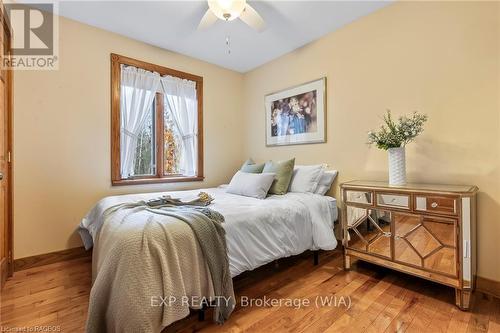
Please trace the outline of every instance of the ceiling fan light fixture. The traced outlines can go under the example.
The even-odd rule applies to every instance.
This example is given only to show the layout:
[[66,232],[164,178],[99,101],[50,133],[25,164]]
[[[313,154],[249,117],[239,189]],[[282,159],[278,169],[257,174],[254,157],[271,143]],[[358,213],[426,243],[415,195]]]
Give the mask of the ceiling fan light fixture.
[[228,21],[231,21],[239,17],[244,10],[246,6],[246,0],[208,0],[208,4],[210,9],[213,13],[216,16],[220,19]]

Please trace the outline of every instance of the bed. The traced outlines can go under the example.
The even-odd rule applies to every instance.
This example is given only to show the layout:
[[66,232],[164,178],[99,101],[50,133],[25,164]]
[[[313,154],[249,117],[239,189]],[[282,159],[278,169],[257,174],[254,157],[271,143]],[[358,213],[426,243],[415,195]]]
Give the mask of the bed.
[[[210,286],[210,277],[195,239],[184,239],[174,247],[162,238],[160,245],[151,246],[163,235],[165,225],[181,227],[169,218],[154,217],[144,212],[131,216],[129,223],[113,222],[103,223],[103,213],[110,207],[123,203],[152,199],[167,194],[175,198],[188,199],[203,191],[208,193],[215,199],[209,208],[223,214],[230,274],[234,277],[246,271],[251,270],[280,258],[296,255],[308,250],[333,250],[337,245],[332,226],[337,218],[336,200],[331,197],[308,193],[288,193],[284,195],[272,195],[263,200],[228,193],[222,187],[163,193],[149,193],[107,197],[98,202],[81,222],[79,230],[86,249],[93,247],[93,283],[89,311],[89,321],[94,323],[86,330],[91,331],[104,328],[110,331],[158,331],[189,314],[189,308],[199,308],[200,304],[183,304],[178,308],[157,309],[152,306],[151,295],[186,295],[200,297],[213,297],[213,291]],[[144,253],[144,247],[148,248],[146,259],[135,253]],[[151,236],[146,234],[145,230],[156,229]],[[180,246],[191,244],[181,251]]]

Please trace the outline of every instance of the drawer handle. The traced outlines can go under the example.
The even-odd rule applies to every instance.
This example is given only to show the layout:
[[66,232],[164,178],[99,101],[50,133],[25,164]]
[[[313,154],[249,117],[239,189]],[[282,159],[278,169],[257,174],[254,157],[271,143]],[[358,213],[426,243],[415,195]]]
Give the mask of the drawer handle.
[[432,208],[434,208],[438,207],[438,204],[436,202],[432,202],[431,205]]
[[392,203],[396,202],[396,198],[394,196],[391,200],[391,204]]

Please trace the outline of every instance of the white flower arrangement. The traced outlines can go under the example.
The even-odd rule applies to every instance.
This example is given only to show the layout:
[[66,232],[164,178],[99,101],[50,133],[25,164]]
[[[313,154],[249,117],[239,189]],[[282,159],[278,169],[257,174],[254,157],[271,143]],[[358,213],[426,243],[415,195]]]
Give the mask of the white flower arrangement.
[[378,132],[370,131],[368,133],[368,145],[376,144],[377,148],[386,150],[393,148],[403,147],[414,140],[419,134],[423,132],[423,125],[428,119],[427,115],[415,112],[410,116],[400,116],[396,123],[392,118],[391,113],[388,109],[386,114],[383,118],[385,124],[381,126]]

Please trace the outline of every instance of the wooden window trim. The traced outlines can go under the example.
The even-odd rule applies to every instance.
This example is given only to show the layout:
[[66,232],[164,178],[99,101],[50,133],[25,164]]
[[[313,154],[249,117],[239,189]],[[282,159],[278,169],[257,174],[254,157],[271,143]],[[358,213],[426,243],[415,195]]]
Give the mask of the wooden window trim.
[[[183,182],[200,181],[204,180],[203,171],[204,166],[203,161],[204,152],[203,147],[203,78],[199,76],[123,56],[111,53],[110,57],[111,61],[111,181],[113,186],[118,185],[129,185]],[[163,135],[156,135],[157,163],[156,176],[139,176],[132,179],[121,179],[120,170],[121,163],[120,158],[120,97],[121,75],[120,67],[122,64],[131,66],[158,73],[162,76],[169,75],[196,82],[198,109],[198,138],[197,175],[192,177],[173,175],[163,176],[163,152],[164,140]],[[157,133],[163,133],[163,119],[157,111],[156,118]],[[164,100],[157,98],[156,106],[162,106]]]

